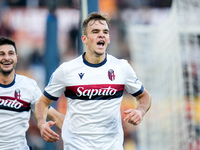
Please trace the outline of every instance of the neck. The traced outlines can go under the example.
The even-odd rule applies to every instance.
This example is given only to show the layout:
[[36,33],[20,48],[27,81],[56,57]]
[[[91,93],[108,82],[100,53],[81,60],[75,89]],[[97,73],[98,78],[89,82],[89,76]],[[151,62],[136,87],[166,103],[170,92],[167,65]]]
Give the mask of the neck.
[[12,73],[6,76],[1,73],[0,74],[0,84],[7,85],[13,82],[13,81],[15,77],[15,73],[13,71]]
[[84,56],[85,60],[90,63],[93,64],[98,64],[104,61],[105,57],[105,53],[101,55],[96,55],[98,54],[94,55],[89,54],[86,52]]

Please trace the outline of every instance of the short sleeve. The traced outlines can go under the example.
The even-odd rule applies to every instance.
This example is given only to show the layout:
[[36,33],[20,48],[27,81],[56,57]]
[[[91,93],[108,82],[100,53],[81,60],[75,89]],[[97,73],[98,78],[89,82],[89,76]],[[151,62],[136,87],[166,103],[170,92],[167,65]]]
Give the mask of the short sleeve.
[[141,81],[138,79],[135,72],[128,62],[126,64],[126,77],[125,88],[129,94],[130,93],[133,96],[135,97],[139,95],[143,92],[144,88]]
[[63,66],[62,65],[60,66],[54,71],[49,80],[49,82],[47,86],[46,86],[43,94],[48,98],[52,100],[56,100],[61,96],[65,89],[64,80]]

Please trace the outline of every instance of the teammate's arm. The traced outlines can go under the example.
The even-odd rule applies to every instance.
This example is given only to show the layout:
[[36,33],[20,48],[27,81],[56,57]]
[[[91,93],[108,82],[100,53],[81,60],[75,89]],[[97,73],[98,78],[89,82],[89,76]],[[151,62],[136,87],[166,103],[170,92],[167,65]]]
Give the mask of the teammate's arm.
[[151,95],[144,89],[143,93],[142,93],[136,97],[137,101],[138,101],[138,105],[136,109],[129,109],[123,112],[126,114],[128,115],[124,118],[124,121],[128,121],[130,123],[134,125],[137,125],[142,121],[143,117],[145,114],[149,109],[151,105]]
[[48,110],[47,117],[47,119],[51,120],[55,122],[56,122],[56,126],[60,127],[58,128],[61,129],[62,129],[62,127],[65,116],[64,114],[60,113],[53,108],[54,107],[50,107]]
[[38,127],[40,131],[42,137],[48,142],[57,142],[55,141],[59,140],[59,135],[52,130],[51,131],[51,127],[55,125],[56,123],[57,122],[50,121],[46,122],[46,121],[48,110],[49,105],[53,102],[55,102],[51,100],[46,97],[47,96],[42,95],[38,101],[36,102],[35,107],[35,112],[34,110],[35,118],[36,118]]

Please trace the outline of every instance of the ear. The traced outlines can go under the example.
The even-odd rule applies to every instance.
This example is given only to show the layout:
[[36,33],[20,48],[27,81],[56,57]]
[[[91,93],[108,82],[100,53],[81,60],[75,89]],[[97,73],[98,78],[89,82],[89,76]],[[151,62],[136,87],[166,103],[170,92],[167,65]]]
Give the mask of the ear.
[[110,42],[110,35],[108,38],[108,45]]
[[86,44],[87,44],[87,39],[86,35],[82,35],[82,37],[81,38],[83,43]]
[[16,59],[17,57],[16,62],[17,64],[18,60],[18,55],[16,55]]

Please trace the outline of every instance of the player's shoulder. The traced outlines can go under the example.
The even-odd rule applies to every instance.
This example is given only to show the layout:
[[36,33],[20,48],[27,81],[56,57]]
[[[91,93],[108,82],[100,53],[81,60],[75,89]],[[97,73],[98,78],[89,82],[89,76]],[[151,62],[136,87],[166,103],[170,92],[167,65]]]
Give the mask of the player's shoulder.
[[18,83],[20,81],[25,83],[27,84],[28,83],[36,84],[36,81],[33,79],[24,75],[16,74],[15,73],[15,78]]
[[107,59],[111,62],[124,65],[124,64],[128,64],[128,61],[125,59],[121,59],[109,54],[107,54]]
[[62,67],[60,68],[67,66],[69,67],[70,65],[73,66],[77,64],[81,64],[80,63],[82,60],[82,55],[79,56],[73,59],[62,63],[59,67]]

